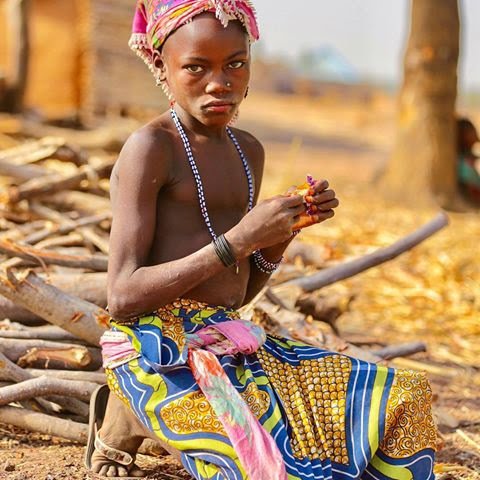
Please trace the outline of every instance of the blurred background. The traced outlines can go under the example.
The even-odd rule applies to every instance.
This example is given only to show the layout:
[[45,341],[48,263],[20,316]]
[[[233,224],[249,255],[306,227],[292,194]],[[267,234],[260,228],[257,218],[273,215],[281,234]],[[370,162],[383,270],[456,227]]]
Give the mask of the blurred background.
[[[340,298],[334,330],[348,341],[386,343],[426,341],[428,352],[397,361],[396,366],[427,370],[434,385],[437,418],[442,429],[438,479],[480,479],[480,375],[478,361],[480,354],[480,250],[480,176],[478,138],[474,125],[480,125],[480,2],[476,0],[302,0],[298,2],[256,0],[262,40],[253,46],[253,74],[249,96],[242,106],[238,126],[252,132],[266,145],[267,159],[263,198],[285,191],[290,185],[302,183],[308,173],[328,179],[342,203],[334,220],[301,234],[304,242],[317,248],[316,267],[331,267],[392,244],[430,220],[441,209],[448,210],[451,226],[392,262],[321,290],[321,296]],[[141,60],[127,48],[135,0],[0,0],[0,147],[6,151],[28,140],[58,136],[95,156],[115,157],[129,134],[169,105]],[[100,184],[104,194],[108,197],[108,184]]]

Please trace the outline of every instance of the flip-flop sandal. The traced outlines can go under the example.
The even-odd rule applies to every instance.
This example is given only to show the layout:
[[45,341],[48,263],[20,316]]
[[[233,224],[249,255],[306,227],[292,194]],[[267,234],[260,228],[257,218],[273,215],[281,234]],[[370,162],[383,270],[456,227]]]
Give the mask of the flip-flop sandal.
[[98,433],[103,423],[107,404],[110,391],[108,385],[101,385],[95,390],[90,399],[89,416],[88,437],[84,461],[85,466],[89,471],[89,473],[97,478],[107,478],[113,480],[133,480],[144,479],[144,477],[105,477],[91,471],[92,467],[92,455],[96,450],[110,460],[123,466],[128,466],[132,464],[134,460],[130,454],[114,448],[107,445],[99,438]]

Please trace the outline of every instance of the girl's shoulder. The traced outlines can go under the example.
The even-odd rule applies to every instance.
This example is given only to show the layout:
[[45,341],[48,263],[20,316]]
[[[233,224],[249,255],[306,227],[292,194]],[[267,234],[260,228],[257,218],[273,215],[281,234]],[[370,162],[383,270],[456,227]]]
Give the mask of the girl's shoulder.
[[174,138],[172,132],[167,123],[162,117],[158,117],[130,134],[121,151],[115,166],[113,173],[117,176],[121,171],[126,175],[136,174],[134,176],[155,178],[160,177],[168,177],[173,157],[173,148]]
[[254,160],[263,162],[265,155],[264,147],[260,141],[253,135],[247,131],[241,129],[235,128],[230,128],[239,142],[242,148],[245,152],[248,158]]

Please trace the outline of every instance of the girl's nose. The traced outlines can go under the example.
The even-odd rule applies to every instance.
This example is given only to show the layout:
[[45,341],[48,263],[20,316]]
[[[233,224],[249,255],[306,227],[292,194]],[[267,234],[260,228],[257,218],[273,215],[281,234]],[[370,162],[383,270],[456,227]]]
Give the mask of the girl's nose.
[[232,84],[231,82],[227,80],[226,76],[222,74],[211,78],[207,84],[205,89],[206,93],[210,94],[215,93],[224,93],[230,91]]

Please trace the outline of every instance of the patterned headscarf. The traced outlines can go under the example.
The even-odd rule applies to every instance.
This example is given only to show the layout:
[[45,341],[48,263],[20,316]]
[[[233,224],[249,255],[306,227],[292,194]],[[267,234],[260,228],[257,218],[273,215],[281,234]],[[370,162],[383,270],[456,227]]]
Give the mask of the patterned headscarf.
[[142,58],[152,72],[154,72],[153,59],[154,50],[160,48],[170,34],[181,26],[189,22],[196,16],[205,12],[213,12],[225,28],[231,20],[237,20],[241,22],[248,34],[251,42],[259,39],[259,33],[255,10],[250,0],[138,0],[133,23],[132,35],[128,45]]

